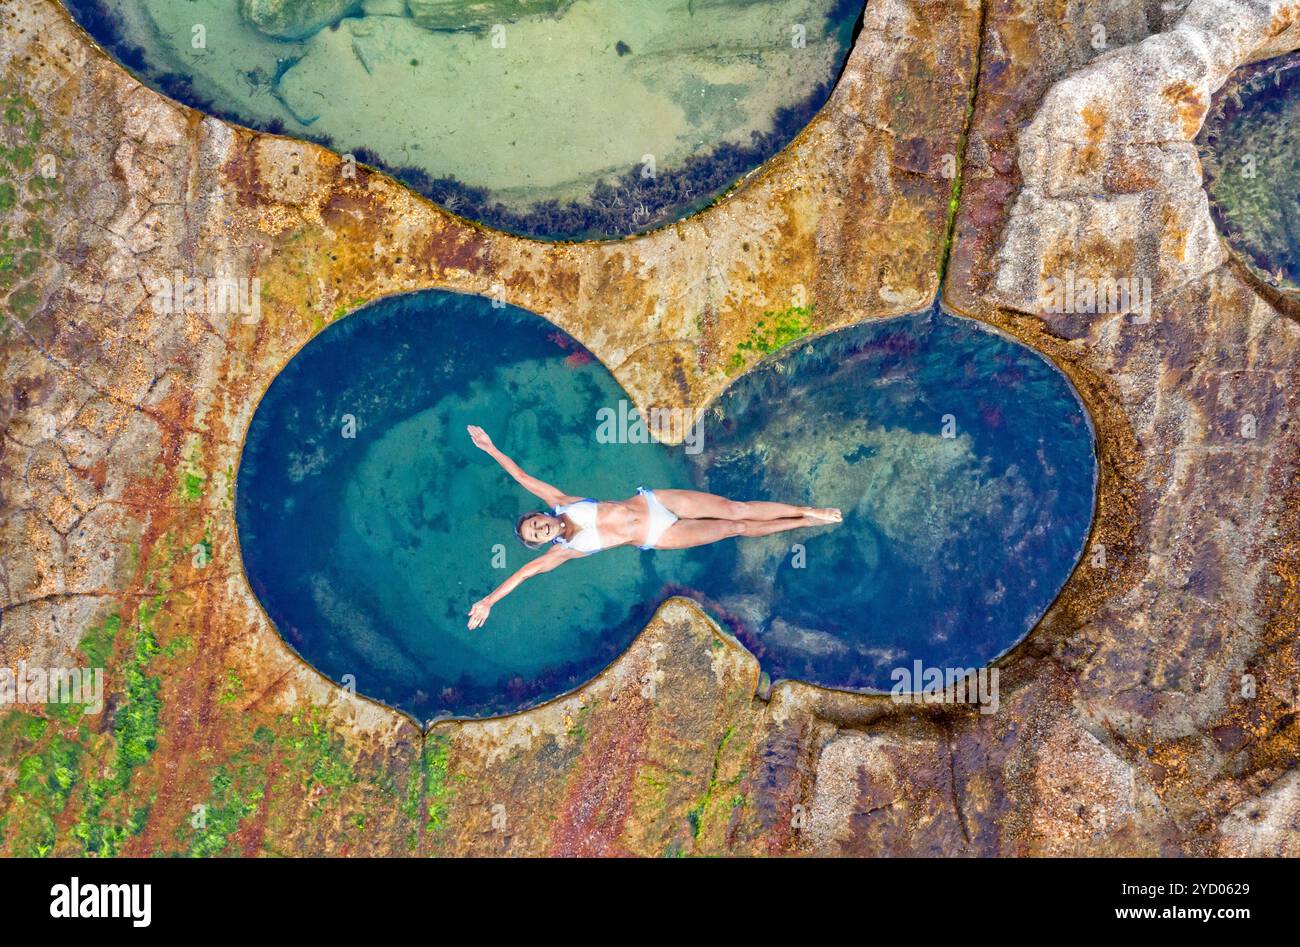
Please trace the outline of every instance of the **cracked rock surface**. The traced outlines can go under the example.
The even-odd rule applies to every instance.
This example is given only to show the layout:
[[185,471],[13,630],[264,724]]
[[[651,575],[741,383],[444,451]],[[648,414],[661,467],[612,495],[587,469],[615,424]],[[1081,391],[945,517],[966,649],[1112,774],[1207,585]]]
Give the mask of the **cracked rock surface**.
[[[6,298],[0,341],[0,665],[105,666],[105,711],[82,718],[42,705],[0,714],[0,847],[12,854],[202,854],[1300,854],[1296,792],[1300,511],[1300,328],[1227,259],[1210,225],[1191,141],[1216,89],[1239,64],[1300,45],[1296,3],[1195,0],[1189,5],[1051,0],[873,1],[845,75],[828,106],[792,144],[728,199],[697,216],[636,240],[587,245],[536,244],[466,225],[363,166],[352,176],[322,148],[240,130],[161,99],[92,47],[53,0],[0,0],[0,70],[5,92],[41,118],[33,152],[54,157],[57,184],[4,216],[14,234],[40,220],[34,269]],[[368,299],[428,287],[492,293],[550,318],[602,358],[640,407],[701,405],[727,385],[726,363],[764,314],[805,293],[819,330],[917,310],[940,291],[952,181],[944,172],[959,155],[963,179],[942,300],[1046,353],[1072,378],[1095,419],[1102,472],[1092,546],[1062,596],[1026,642],[1000,661],[1000,708],[917,705],[781,682],[761,697],[758,663],[692,604],[672,599],[608,671],[568,697],[511,718],[420,726],[331,684],[295,656],[263,615],[242,573],[231,506],[242,435],[269,380],[313,334]],[[1042,279],[1069,271],[1148,276],[1155,290],[1147,322],[1124,312],[1047,313],[1039,304]],[[257,276],[262,292],[259,316],[155,311],[151,281],[175,274]]]

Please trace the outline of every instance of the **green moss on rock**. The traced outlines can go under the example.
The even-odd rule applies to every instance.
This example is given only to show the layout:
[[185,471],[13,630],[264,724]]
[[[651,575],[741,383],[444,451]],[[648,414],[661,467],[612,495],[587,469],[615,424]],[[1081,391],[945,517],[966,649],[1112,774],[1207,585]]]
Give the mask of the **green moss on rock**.
[[738,344],[735,351],[728,361],[727,372],[734,375],[756,356],[760,358],[776,351],[811,331],[814,306],[801,307],[792,307],[779,311],[766,311],[751,331],[747,339]]

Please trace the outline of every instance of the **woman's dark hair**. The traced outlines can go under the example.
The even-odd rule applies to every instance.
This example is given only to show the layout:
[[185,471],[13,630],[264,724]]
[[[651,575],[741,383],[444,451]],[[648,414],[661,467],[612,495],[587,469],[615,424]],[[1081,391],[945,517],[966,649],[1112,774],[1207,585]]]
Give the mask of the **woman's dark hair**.
[[536,516],[546,515],[539,511],[522,514],[516,522],[515,531],[517,537],[528,549],[538,549],[545,543],[537,542],[531,542],[525,539],[522,534],[522,527],[527,521]]

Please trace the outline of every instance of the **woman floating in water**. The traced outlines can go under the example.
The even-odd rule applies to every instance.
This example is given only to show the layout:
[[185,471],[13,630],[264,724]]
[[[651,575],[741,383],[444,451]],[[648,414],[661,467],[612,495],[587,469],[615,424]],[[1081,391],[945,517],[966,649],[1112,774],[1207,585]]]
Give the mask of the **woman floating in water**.
[[484,625],[493,606],[527,579],[552,570],[568,560],[618,546],[634,544],[643,549],[680,549],[704,545],[737,536],[760,536],[841,521],[841,511],[834,508],[812,508],[772,502],[742,502],[707,493],[678,489],[653,490],[638,488],[637,495],[622,501],[599,501],[572,496],[526,473],[511,459],[496,448],[483,428],[470,425],[467,429],[474,444],[495,459],[519,484],[551,507],[551,511],[526,514],[516,523],[516,534],[525,545],[534,550],[549,542],[553,547],[518,570],[470,610],[468,628],[475,629]]

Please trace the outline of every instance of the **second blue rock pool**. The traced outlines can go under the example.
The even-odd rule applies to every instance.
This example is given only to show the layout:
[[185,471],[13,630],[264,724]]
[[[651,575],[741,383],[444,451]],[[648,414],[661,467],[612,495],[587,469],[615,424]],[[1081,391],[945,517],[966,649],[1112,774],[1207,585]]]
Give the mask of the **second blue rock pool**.
[[[619,656],[669,594],[691,595],[750,648],[773,679],[794,678],[833,687],[888,690],[899,667],[967,668],[983,665],[1022,639],[1049,606],[1077,562],[1091,524],[1096,476],[1092,429],[1077,396],[1062,375],[1038,354],[975,324],[934,312],[846,329],[792,346],[737,380],[700,418],[701,451],[598,438],[601,418],[627,412],[627,397],[605,368],[571,338],[535,315],[473,297],[432,291],[373,304],[327,328],[292,359],[264,396],[248,432],[238,476],[237,517],[244,564],[254,591],[284,638],[323,674],[420,718],[496,715],[524,709],[578,687]],[[704,489],[729,496],[843,508],[844,524],[675,552],[615,548],[529,581],[495,607],[483,630],[466,629],[467,609],[532,556],[512,535],[516,516],[540,505],[467,439],[466,424],[481,424],[524,469],[572,494],[622,500],[640,486]]]

